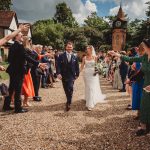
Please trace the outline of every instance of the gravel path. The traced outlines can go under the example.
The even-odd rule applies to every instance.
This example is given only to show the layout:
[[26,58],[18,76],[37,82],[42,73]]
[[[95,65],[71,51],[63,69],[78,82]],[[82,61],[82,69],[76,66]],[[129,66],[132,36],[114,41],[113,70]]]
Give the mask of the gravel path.
[[103,93],[107,94],[107,99],[108,103],[104,104],[98,104],[92,112],[88,112],[85,107],[85,101],[83,100],[84,90],[84,85],[82,75],[76,82],[72,108],[70,112],[66,113],[64,110],[65,96],[62,87],[61,82],[56,83],[56,88],[52,89],[42,89],[40,92],[43,97],[43,101],[40,103],[32,102],[32,107],[30,107],[30,111],[26,114],[0,113],[0,150],[150,150],[150,135],[142,137],[135,137],[135,129],[139,122],[132,119],[135,114],[131,111],[124,110],[129,102],[129,97],[112,89],[110,85],[105,79],[101,79],[101,84]]

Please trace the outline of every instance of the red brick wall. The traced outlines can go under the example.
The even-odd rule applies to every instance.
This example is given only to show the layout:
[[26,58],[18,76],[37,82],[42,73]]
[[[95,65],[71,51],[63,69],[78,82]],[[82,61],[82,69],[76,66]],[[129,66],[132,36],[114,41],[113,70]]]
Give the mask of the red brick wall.
[[113,50],[118,51],[120,51],[124,49],[126,42],[126,30],[120,29],[114,29],[112,35],[112,46]]

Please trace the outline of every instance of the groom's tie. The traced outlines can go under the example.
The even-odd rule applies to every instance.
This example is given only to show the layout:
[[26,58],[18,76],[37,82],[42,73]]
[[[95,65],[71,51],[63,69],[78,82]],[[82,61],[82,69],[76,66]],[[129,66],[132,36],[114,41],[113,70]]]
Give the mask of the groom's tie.
[[67,56],[68,54],[68,62],[72,61],[71,60],[71,54],[68,53]]

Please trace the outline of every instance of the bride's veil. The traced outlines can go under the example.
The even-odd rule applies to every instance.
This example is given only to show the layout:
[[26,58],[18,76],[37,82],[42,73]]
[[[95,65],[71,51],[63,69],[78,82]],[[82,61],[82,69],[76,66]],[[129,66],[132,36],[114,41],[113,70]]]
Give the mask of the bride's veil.
[[92,56],[96,56],[96,52],[94,47],[92,46],[91,45],[92,51]]

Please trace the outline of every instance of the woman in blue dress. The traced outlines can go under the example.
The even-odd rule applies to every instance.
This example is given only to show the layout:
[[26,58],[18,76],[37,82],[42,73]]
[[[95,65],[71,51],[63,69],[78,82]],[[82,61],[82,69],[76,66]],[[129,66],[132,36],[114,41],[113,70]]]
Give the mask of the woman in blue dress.
[[[138,112],[137,113],[137,117],[136,115],[135,119],[139,119],[140,111],[140,107],[142,95],[143,86],[144,82],[144,79],[142,78],[138,81],[133,82],[132,87],[132,110],[137,110]],[[136,64],[135,62],[135,67],[136,71],[138,71],[142,68],[141,67],[142,64],[138,62]]]

